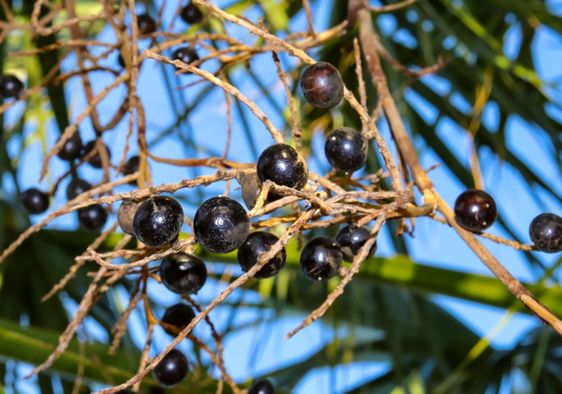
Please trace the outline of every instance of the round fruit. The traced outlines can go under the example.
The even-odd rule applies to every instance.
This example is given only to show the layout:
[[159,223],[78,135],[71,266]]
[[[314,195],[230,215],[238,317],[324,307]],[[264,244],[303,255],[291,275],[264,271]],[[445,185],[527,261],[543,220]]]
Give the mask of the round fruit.
[[250,225],[249,219],[245,210],[238,202],[230,198],[221,196],[211,198],[202,203],[195,214],[194,221],[194,232],[197,240],[206,250],[216,253],[225,253],[230,252],[238,248],[245,240],[249,233]]
[[186,46],[185,47],[181,47],[175,50],[172,55],[172,60],[179,60],[183,62],[183,63],[190,64],[199,59],[199,57],[197,53],[193,48]]
[[144,35],[150,34],[155,32],[156,30],[156,23],[154,19],[149,15],[145,13],[137,15],[137,23],[139,34]]
[[183,353],[176,349],[172,349],[156,366],[154,369],[154,375],[160,384],[167,386],[173,386],[181,382],[185,377],[188,371],[188,363],[186,358]]
[[181,10],[180,16],[185,22],[189,24],[193,24],[200,23],[203,19],[203,15],[200,9],[196,5],[190,2],[185,6]]
[[320,281],[326,280],[336,275],[340,267],[343,257],[342,251],[337,243],[334,239],[326,237],[319,237],[311,240],[306,244],[301,253],[300,262],[301,268],[305,275],[311,280]]
[[248,394],[274,394],[275,390],[272,384],[269,380],[265,379],[261,379],[253,383],[248,392]]
[[136,211],[133,221],[133,225],[134,233],[138,240],[151,247],[162,247],[171,243],[177,239],[183,223],[183,210],[181,206],[175,199],[165,196],[157,196],[148,199],[141,203]]
[[195,314],[192,308],[187,305],[182,303],[178,303],[166,309],[160,323],[164,323],[168,325],[173,326],[173,328],[168,328],[163,325],[165,332],[172,336],[176,336],[179,332],[189,325],[190,322],[195,318]]
[[[253,266],[257,264],[260,257],[268,251],[280,239],[269,232],[258,231],[250,234],[239,248],[237,256],[240,265],[245,272],[248,272]],[[278,273],[285,264],[286,256],[285,248],[283,248],[272,258],[255,274],[255,278],[268,278],[273,276]]]
[[323,62],[318,62],[308,67],[303,73],[300,82],[302,92],[306,101],[316,108],[325,109],[331,108],[339,104],[343,97],[344,84],[341,76],[338,70],[331,64]]
[[196,293],[202,288],[206,281],[207,277],[207,269],[205,263],[197,257],[186,253],[178,253],[165,257],[160,264],[160,277],[163,284],[171,291],[178,294],[192,294]]
[[24,84],[19,78],[14,75],[10,74],[6,74],[1,76],[0,77],[0,97],[7,98],[17,98],[22,92],[24,88]]
[[[96,152],[88,161],[89,164],[95,168],[102,168],[103,165],[102,160],[100,155],[97,151],[97,145],[96,140],[92,140],[85,145],[83,149],[83,156],[88,155],[91,151],[95,150]],[[111,157],[111,152],[107,145],[103,144],[107,153],[108,159],[109,161]]]
[[[336,241],[340,247],[345,261],[352,262],[354,258],[359,252],[361,248],[367,241],[370,237],[369,231],[364,227],[359,227],[355,225],[349,225],[342,228],[338,233],[336,237]],[[377,245],[376,240],[368,253],[367,258],[372,256],[376,252]]]
[[269,180],[279,185],[285,186],[297,189],[302,189],[306,184],[308,177],[308,171],[304,159],[289,145],[279,143],[270,146],[263,151],[257,161],[257,174],[261,182]]
[[560,216],[550,213],[543,213],[534,218],[530,225],[529,231],[530,237],[536,248],[537,249],[549,253],[553,253],[562,251],[562,219]]
[[325,154],[328,160],[333,167],[339,170],[349,172],[357,171],[365,165],[367,158],[368,143],[366,138],[360,132],[348,127],[342,127],[334,130],[330,133],[325,142]]
[[76,131],[73,136],[66,141],[65,142],[60,150],[57,155],[61,159],[70,162],[81,157],[83,145],[82,146],[82,141],[79,134]]
[[78,219],[82,227],[88,230],[94,231],[98,231],[105,225],[108,215],[106,209],[101,205],[92,205],[87,207],[79,209],[78,212]]
[[467,230],[473,232],[479,232],[491,226],[497,217],[497,210],[495,202],[489,194],[483,191],[470,189],[460,194],[457,199],[454,206],[455,218],[458,224]]
[[250,174],[246,173],[242,173],[238,174],[237,179],[240,185],[241,185],[242,197],[247,208],[251,210],[255,206],[257,198],[260,192],[259,180],[255,172]]
[[72,200],[81,194],[91,189],[92,185],[88,182],[84,180],[79,178],[75,178],[70,181],[67,187],[66,192],[66,196],[68,200]]
[[21,195],[21,200],[24,207],[30,214],[39,214],[44,212],[48,209],[49,205],[49,198],[48,194],[36,188],[31,188],[24,191]]
[[140,203],[130,200],[123,200],[118,210],[118,221],[119,225],[123,232],[130,235],[134,235],[134,228],[133,224],[134,216],[140,204]]

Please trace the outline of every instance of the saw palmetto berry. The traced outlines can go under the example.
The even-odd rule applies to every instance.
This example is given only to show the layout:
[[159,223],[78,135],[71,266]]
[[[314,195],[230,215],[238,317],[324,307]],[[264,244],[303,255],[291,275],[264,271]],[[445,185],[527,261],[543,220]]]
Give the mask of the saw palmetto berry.
[[187,46],[183,46],[183,47],[178,48],[173,52],[172,56],[172,60],[179,60],[184,63],[189,64],[190,64],[200,59],[195,49],[191,47]]
[[19,78],[14,75],[10,74],[0,75],[0,98],[16,98],[20,96],[23,91],[24,87],[23,82]]
[[529,227],[529,235],[537,250],[549,253],[554,253],[562,251],[562,219],[560,216],[550,213],[543,213],[534,218]]
[[[237,256],[240,265],[245,272],[248,272],[253,266],[257,264],[261,256],[268,252],[271,248],[279,239],[279,238],[269,232],[259,231],[250,234],[239,248]],[[253,276],[256,278],[268,278],[273,276],[278,273],[285,264],[286,258],[286,252],[284,247],[278,252]]]
[[118,209],[118,223],[123,232],[130,235],[134,235],[134,216],[140,204],[141,203],[128,199],[124,199]]
[[344,127],[333,130],[327,137],[325,143],[325,155],[331,165],[336,169],[347,172],[353,172],[359,170],[366,164],[368,148],[368,141],[360,132],[348,127]]
[[71,162],[81,157],[82,153],[83,146],[82,141],[79,134],[76,132],[67,140],[64,143],[57,155],[60,159]]
[[[88,155],[92,152],[94,152],[92,156],[88,159],[88,163],[93,167],[98,169],[102,168],[103,164],[102,158],[98,150],[97,144],[96,140],[91,140],[84,146],[82,152],[82,156]],[[111,151],[107,145],[102,143],[102,148],[106,150],[108,161],[109,161],[111,157]]]
[[108,216],[107,211],[102,205],[97,204],[82,208],[78,210],[78,219],[80,224],[84,229],[92,231],[98,231],[105,225]]
[[161,262],[159,272],[162,283],[171,291],[178,294],[192,294],[196,293],[202,288],[206,281],[207,277],[207,269],[205,263],[199,258],[190,254],[184,253],[178,253],[165,257]]
[[183,21],[189,24],[194,24],[202,22],[203,18],[203,14],[199,8],[199,7],[194,4],[191,1],[181,9],[180,16]]
[[227,197],[220,196],[211,198],[202,203],[198,209],[194,217],[194,231],[197,241],[208,251],[216,253],[228,253],[238,248],[244,241],[249,234],[250,224],[246,211],[237,201]]
[[167,308],[166,309],[160,321],[164,324],[162,326],[166,333],[172,336],[175,336],[189,324],[195,317],[195,313],[193,310],[193,308],[183,303],[179,303],[174,305]]
[[339,104],[343,97],[344,93],[344,84],[341,76],[338,70],[331,64],[324,62],[318,62],[306,68],[301,77],[300,84],[304,98],[314,107],[321,109],[329,109]]
[[44,212],[48,209],[49,205],[49,195],[46,193],[36,188],[30,188],[21,193],[21,200],[24,207],[30,214],[39,214]]
[[138,14],[137,17],[137,24],[138,30],[140,35],[146,35],[154,33],[156,30],[156,23],[154,19],[148,14],[146,13],[142,13],[144,14]]
[[[353,261],[354,257],[357,256],[360,250],[370,237],[369,229],[351,224],[342,228],[338,233],[336,237],[336,241],[340,247],[343,254],[344,260],[349,262]],[[375,253],[377,246],[376,240],[366,257],[367,258],[372,256]]]
[[256,166],[258,178],[262,182],[268,180],[273,182],[278,185],[285,186],[300,190],[305,186],[308,178],[308,170],[305,162],[301,155],[294,149],[290,146],[282,143],[278,143],[270,146],[263,151],[259,157]]
[[74,178],[68,183],[66,190],[66,194],[67,200],[71,200],[91,189],[92,185],[88,182],[80,178]]
[[318,237],[309,241],[302,250],[300,260],[301,269],[308,278],[315,281],[324,281],[336,275],[341,265],[343,259],[343,255],[340,247],[334,239],[326,237]]
[[186,376],[189,368],[187,359],[183,353],[176,349],[172,349],[156,366],[153,373],[156,379],[161,385],[169,387],[174,386],[182,381]]
[[460,194],[456,200],[454,207],[455,219],[459,225],[469,231],[478,233],[490,227],[494,222],[497,216],[497,208],[494,199],[487,193],[481,190],[470,189]]
[[143,201],[136,210],[133,221],[133,230],[137,239],[146,245],[151,247],[158,248],[169,245],[177,239],[182,226],[184,217],[182,207],[174,198],[166,196],[156,196]]
[[275,390],[273,384],[267,379],[261,379],[256,381],[255,381],[250,388],[248,392],[248,394],[275,394]]

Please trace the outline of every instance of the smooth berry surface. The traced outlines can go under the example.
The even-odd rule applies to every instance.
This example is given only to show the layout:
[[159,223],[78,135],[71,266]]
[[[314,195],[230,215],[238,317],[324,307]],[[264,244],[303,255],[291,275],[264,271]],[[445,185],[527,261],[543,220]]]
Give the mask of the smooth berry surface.
[[343,259],[343,255],[340,247],[334,239],[326,237],[318,237],[311,240],[306,244],[301,253],[300,262],[301,268],[304,274],[310,279],[316,281],[323,281],[329,279],[337,274]]
[[196,5],[190,2],[185,6],[183,7],[180,13],[180,16],[183,21],[189,24],[193,24],[200,23],[203,19],[203,15],[200,9]]
[[190,64],[199,59],[199,57],[196,51],[192,48],[188,46],[184,46],[177,49],[173,52],[172,56],[172,60],[179,60],[183,62],[183,63]]
[[[248,272],[253,266],[257,264],[260,257],[272,248],[271,247],[280,239],[269,232],[258,231],[250,234],[239,248],[237,256],[240,265],[245,272]],[[285,264],[286,258],[286,252],[284,247],[272,258],[255,274],[254,278],[268,278],[273,276],[278,273]]]
[[164,285],[171,291],[178,294],[192,294],[196,293],[202,288],[206,281],[207,277],[207,269],[205,263],[197,257],[186,253],[178,253],[165,257],[161,262],[159,270],[161,280]]
[[560,216],[550,213],[543,213],[534,218],[529,227],[529,235],[536,248],[541,251],[549,253],[553,253],[562,251],[562,219]]
[[302,74],[300,82],[301,89],[305,99],[314,107],[321,109],[329,109],[339,104],[343,97],[344,85],[342,78],[338,70],[331,64],[324,62],[318,62],[308,67]]
[[84,229],[94,231],[99,231],[105,224],[107,220],[108,215],[106,209],[101,205],[92,205],[87,207],[79,209],[78,212],[78,219],[80,224]]
[[165,332],[172,336],[175,336],[189,324],[195,317],[195,313],[191,307],[183,303],[179,303],[172,306],[168,307],[165,311],[163,316],[161,322],[174,327],[171,328],[173,329],[163,326]]
[[306,184],[308,177],[308,172],[306,164],[303,158],[291,146],[280,143],[269,146],[262,152],[258,159],[256,168],[259,180],[262,182],[269,180],[279,185],[285,186],[297,189],[302,189]]
[[76,178],[71,180],[67,186],[66,191],[66,196],[68,200],[72,200],[81,194],[91,189],[92,185],[88,182],[80,178]]
[[166,196],[155,196],[142,202],[137,209],[133,221],[134,234],[136,238],[148,246],[153,247],[162,247],[170,244],[178,238],[183,222],[183,210],[180,204],[174,198]]
[[[98,151],[97,146],[96,140],[91,140],[84,146],[82,155],[84,156],[88,154],[93,151],[97,152],[87,161],[92,167],[100,169],[103,166],[102,159]],[[111,151],[107,145],[103,144],[103,146],[107,152],[108,160],[112,159],[111,158]]]
[[154,375],[160,384],[170,387],[179,383],[186,377],[188,370],[188,363],[186,358],[183,353],[176,349],[172,349],[157,365],[154,369]]
[[455,218],[458,224],[467,230],[473,232],[480,232],[490,227],[494,222],[497,216],[497,209],[494,199],[487,193],[483,191],[471,189],[460,194],[457,199],[454,206]]
[[208,251],[216,253],[228,253],[238,248],[245,240],[249,233],[250,225],[249,219],[245,210],[238,202],[230,198],[220,196],[211,198],[202,203],[198,209],[194,218],[194,231],[197,241]]
[[10,74],[7,74],[0,76],[0,98],[16,98],[20,96],[24,88],[24,84],[19,78],[14,75]]
[[[342,228],[338,233],[336,237],[336,241],[340,247],[345,261],[351,262],[359,252],[361,248],[367,241],[370,237],[369,231],[364,227],[359,227],[355,225],[349,225]],[[366,258],[370,257],[375,253],[377,246],[376,240]]]
[[44,192],[36,188],[30,188],[21,193],[21,200],[24,207],[30,214],[39,214],[44,212],[48,209],[49,205],[49,196]]
[[269,380],[265,379],[261,379],[253,383],[248,392],[248,394],[274,394],[275,390],[272,384]]
[[141,35],[145,35],[153,33],[156,31],[156,23],[154,19],[148,14],[144,13],[145,14],[141,14],[137,15],[137,22],[138,30]]
[[134,216],[140,204],[140,203],[130,200],[124,199],[118,209],[118,223],[123,232],[127,234],[134,235],[134,226],[133,222],[134,220]]
[[353,172],[358,170],[366,164],[368,149],[368,141],[360,132],[348,127],[344,127],[333,130],[326,139],[325,146],[325,155],[331,165],[336,169],[347,172]]
[[81,157],[83,145],[79,134],[75,133],[74,135],[65,142],[60,150],[57,155],[61,160],[72,161]]

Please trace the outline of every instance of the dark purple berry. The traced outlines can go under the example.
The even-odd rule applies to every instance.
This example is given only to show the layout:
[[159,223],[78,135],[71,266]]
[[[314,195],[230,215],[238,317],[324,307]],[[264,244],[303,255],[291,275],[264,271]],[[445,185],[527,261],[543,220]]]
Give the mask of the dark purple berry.
[[302,92],[306,100],[313,106],[320,109],[329,109],[339,104],[343,97],[344,84],[341,76],[338,70],[331,64],[323,62],[318,62],[308,67],[303,73],[300,82]]
[[66,196],[68,200],[72,200],[81,194],[91,189],[92,185],[88,182],[84,180],[79,178],[75,178],[70,181],[67,187],[66,192]]
[[207,269],[204,262],[197,257],[186,253],[178,253],[165,257],[160,264],[160,277],[163,284],[171,291],[178,294],[192,294],[196,293],[202,288],[206,281],[207,277]]
[[19,78],[14,75],[10,74],[6,74],[1,76],[0,77],[0,98],[15,98],[19,97],[22,92],[24,88],[24,84]]
[[83,145],[82,146],[82,141],[79,134],[76,132],[65,142],[60,150],[57,155],[61,160],[69,161],[70,162],[81,157]]
[[87,207],[79,209],[78,212],[78,219],[80,224],[84,229],[94,231],[99,231],[105,224],[107,220],[108,215],[106,209],[101,205],[92,205]]
[[333,167],[339,170],[347,172],[353,172],[358,170],[364,166],[367,160],[368,144],[367,140],[360,132],[348,127],[344,127],[333,130],[328,136],[325,143],[325,154],[328,160]]
[[257,174],[261,182],[269,180],[276,184],[289,187],[300,190],[305,186],[308,178],[308,172],[306,164],[303,158],[289,145],[279,143],[270,146],[263,151],[259,157],[257,163]]
[[554,253],[562,251],[562,219],[560,216],[550,213],[543,213],[534,218],[530,225],[529,231],[530,237],[536,248],[541,251],[549,253]]
[[203,19],[203,15],[200,9],[196,5],[190,2],[185,6],[181,10],[180,16],[182,20],[189,24],[193,24],[200,23]]
[[249,219],[245,210],[238,202],[230,198],[221,196],[211,198],[202,203],[195,214],[194,221],[194,232],[197,240],[202,247],[211,252],[218,253],[228,253],[238,248],[244,241],[249,234],[250,224]]
[[190,64],[194,62],[199,59],[199,57],[196,51],[192,48],[188,46],[184,46],[177,49],[173,52],[172,56],[172,60],[179,60],[183,62],[183,63]]
[[[253,266],[257,264],[260,257],[268,251],[280,239],[269,232],[258,231],[250,234],[239,248],[237,256],[240,265],[245,272],[248,272]],[[255,274],[254,278],[268,278],[273,276],[278,273],[285,264],[286,256],[285,248],[283,248],[272,258]]]
[[118,221],[119,225],[123,232],[130,235],[134,235],[134,227],[133,223],[135,214],[140,204],[141,203],[135,201],[126,199],[127,200],[123,200],[118,210]]
[[455,203],[454,209],[455,213],[455,218],[458,224],[469,231],[477,233],[491,226],[497,217],[497,210],[495,202],[489,194],[483,191],[470,189],[464,192],[459,195]]
[[272,384],[269,380],[265,379],[261,379],[253,383],[248,392],[248,394],[274,394],[275,390]]
[[49,198],[48,194],[36,188],[31,188],[24,191],[21,196],[22,203],[25,209],[31,214],[39,214],[44,212],[48,209],[49,205]]
[[188,363],[186,358],[183,353],[176,349],[172,349],[156,366],[154,369],[154,375],[160,384],[167,386],[173,386],[181,382],[187,374],[188,370]]
[[[97,152],[87,161],[91,166],[95,168],[102,168],[103,164],[102,159],[98,151],[97,146],[96,140],[92,140],[85,145],[83,149],[83,157],[93,151]],[[108,161],[111,157],[111,152],[107,145],[103,144],[107,153]]]
[[326,237],[319,237],[311,240],[306,244],[301,253],[300,262],[301,268],[303,272],[310,280],[321,281],[329,279],[337,274],[343,259],[343,254],[338,244],[334,239]]
[[166,309],[160,323],[164,323],[172,327],[163,326],[165,332],[172,336],[176,336],[179,332],[189,325],[190,322],[195,318],[195,314],[192,308],[187,305],[182,303],[178,303]]
[[137,15],[137,22],[138,30],[140,35],[147,35],[155,32],[156,30],[156,23],[154,19],[149,15],[146,13],[141,14]]
[[[367,241],[370,237],[369,231],[364,227],[359,227],[355,225],[349,225],[342,228],[338,233],[336,237],[336,241],[340,247],[345,261],[352,262],[354,258],[359,252],[361,248]],[[376,240],[366,257],[367,259],[375,253],[377,246]]]
[[166,196],[157,196],[148,199],[141,203],[136,211],[133,221],[133,226],[135,237],[149,247],[162,247],[170,244],[178,238],[184,218],[182,206],[174,199]]

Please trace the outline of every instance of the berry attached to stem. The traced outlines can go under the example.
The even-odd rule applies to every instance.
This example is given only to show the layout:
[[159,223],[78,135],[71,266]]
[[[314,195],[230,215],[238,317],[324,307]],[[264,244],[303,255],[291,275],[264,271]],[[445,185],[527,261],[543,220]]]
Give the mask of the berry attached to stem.
[[154,19],[148,14],[144,13],[142,14],[137,15],[137,22],[138,30],[140,35],[147,35],[155,32],[156,30],[156,23]]
[[207,269],[204,262],[197,257],[186,253],[177,253],[166,257],[161,262],[159,271],[162,283],[171,291],[178,294],[192,294],[196,293],[202,288],[206,281],[207,277]]
[[[85,145],[83,149],[83,156],[84,156],[95,150],[96,153],[87,161],[92,167],[100,169],[103,166],[102,159],[98,151],[97,146],[96,140],[92,140]],[[107,145],[103,144],[103,146],[107,153],[108,161],[111,157],[111,152]]]
[[106,210],[103,206],[98,204],[99,205],[93,205],[79,209],[78,212],[78,219],[82,227],[87,230],[95,231],[99,231],[105,224],[107,220],[108,215]]
[[24,207],[30,214],[39,214],[44,212],[48,209],[49,205],[49,198],[48,194],[36,188],[31,188],[24,191],[21,195],[21,200]]
[[364,166],[367,160],[368,144],[367,140],[360,132],[348,127],[344,127],[333,130],[328,136],[325,143],[325,154],[328,160],[333,167],[339,170],[347,172],[353,172],[358,170]]
[[[245,272],[248,272],[253,266],[257,264],[259,259],[279,240],[276,236],[268,232],[258,231],[250,234],[239,248],[237,256],[240,265]],[[273,276],[278,273],[285,264],[286,256],[285,247],[272,258],[255,274],[255,278],[268,278]]]
[[79,134],[77,132],[65,142],[60,150],[57,155],[60,159],[71,162],[81,157],[83,145]]
[[160,384],[170,387],[179,383],[186,377],[188,370],[188,363],[184,354],[180,351],[176,349],[172,349],[157,365],[154,370],[154,375]]
[[[364,227],[359,227],[352,224],[342,228],[338,233],[336,237],[336,241],[340,247],[345,261],[352,262],[354,258],[359,252],[361,248],[367,241],[370,237],[370,232]],[[367,258],[371,257],[375,252],[377,247],[376,240],[368,253]]]
[[182,303],[178,303],[166,309],[160,323],[164,323],[170,327],[163,326],[165,332],[172,336],[175,336],[182,330],[195,318],[195,314],[192,308],[187,305]]
[[24,88],[24,84],[19,78],[14,75],[10,74],[0,75],[0,98],[16,98],[20,96]]
[[203,19],[203,14],[199,8],[194,4],[190,1],[187,5],[183,7],[180,13],[180,16],[183,21],[189,24],[193,24],[200,23]]
[[118,222],[120,227],[124,233],[134,236],[134,227],[133,223],[135,214],[140,204],[140,203],[127,199],[123,200],[118,210]]
[[165,196],[156,196],[146,200],[140,204],[134,216],[133,223],[133,228],[136,238],[148,246],[156,248],[163,247],[170,244],[178,238],[183,222],[183,210],[181,206],[175,199]]
[[497,209],[494,199],[487,193],[483,191],[471,189],[460,194],[457,199],[454,206],[455,218],[458,224],[469,231],[477,233],[489,228],[493,223],[497,216]]
[[248,392],[248,394],[274,394],[275,390],[271,382],[267,379],[261,379],[259,380],[254,382],[250,388]]
[[562,251],[562,219],[560,216],[550,213],[543,213],[534,218],[530,225],[529,231],[530,237],[536,248],[541,251],[549,253],[554,253]]
[[308,67],[303,73],[300,81],[301,89],[305,99],[314,107],[321,109],[329,109],[339,104],[343,97],[344,89],[344,84],[341,76],[338,70],[331,64],[324,62],[318,62]]
[[302,156],[298,154],[296,150],[285,144],[279,143],[270,146],[263,151],[258,159],[256,168],[258,176],[261,182],[269,180],[279,185],[285,186],[300,190],[305,186],[308,178],[308,172],[306,164]]
[[331,278],[337,274],[343,259],[343,254],[338,244],[334,239],[326,237],[318,237],[311,240],[306,244],[301,253],[300,262],[301,268],[304,274],[310,279],[316,281],[323,281]]
[[66,191],[66,196],[69,201],[75,198],[81,194],[91,189],[92,185],[88,182],[80,178],[76,178],[71,180],[67,186]]

